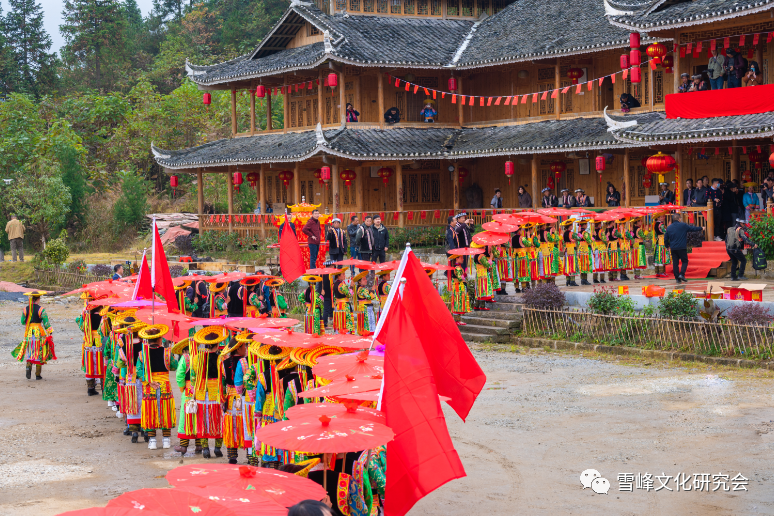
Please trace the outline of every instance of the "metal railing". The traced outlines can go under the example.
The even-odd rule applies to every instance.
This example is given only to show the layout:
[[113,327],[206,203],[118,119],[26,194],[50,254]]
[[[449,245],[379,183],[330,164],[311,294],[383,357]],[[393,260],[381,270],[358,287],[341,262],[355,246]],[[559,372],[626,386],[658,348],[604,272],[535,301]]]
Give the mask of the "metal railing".
[[525,308],[522,329],[528,335],[563,340],[664,350],[682,351],[715,356],[735,356],[749,358],[771,358],[774,344],[774,326],[741,325],[728,322],[709,322],[690,319],[681,320],[660,318],[649,316],[628,316],[606,315],[585,311],[549,310]]

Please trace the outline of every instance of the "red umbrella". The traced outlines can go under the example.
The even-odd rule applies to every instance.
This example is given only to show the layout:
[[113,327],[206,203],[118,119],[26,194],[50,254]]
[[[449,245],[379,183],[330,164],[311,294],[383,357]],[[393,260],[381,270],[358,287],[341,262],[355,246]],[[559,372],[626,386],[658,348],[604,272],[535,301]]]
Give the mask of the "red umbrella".
[[391,262],[379,263],[373,263],[368,266],[364,266],[361,268],[368,270],[378,271],[391,270],[395,270],[399,267],[400,261],[389,261]]
[[177,467],[167,473],[166,478],[170,485],[177,487],[185,486],[206,487],[224,487],[256,494],[273,501],[284,507],[288,507],[306,499],[322,500],[326,495],[324,489],[315,482],[302,477],[271,469],[223,464],[197,464]]
[[575,213],[567,209],[552,207],[554,208],[546,208],[537,210],[537,212],[544,215],[553,216],[567,216],[572,215]]
[[292,332],[282,333],[261,334],[253,337],[255,341],[265,344],[273,345],[290,348],[299,348],[310,349],[320,345],[333,346],[354,350],[368,348],[372,343],[372,339],[356,335],[346,334],[324,334],[320,336],[290,331]]
[[518,230],[518,225],[502,223],[495,221],[482,224],[482,228],[487,231],[495,233],[501,233],[508,234],[514,232]]
[[308,269],[305,274],[310,275],[325,275],[342,272],[342,269],[335,268],[331,267],[326,267],[323,268]]
[[297,405],[288,409],[284,414],[290,419],[311,418],[325,415],[332,418],[342,419],[358,419],[386,424],[386,416],[384,412],[365,407],[359,406],[358,402],[351,401],[342,403],[308,403]]
[[381,376],[356,375],[358,376],[347,375],[344,379],[332,382],[324,386],[299,393],[299,397],[310,398],[316,397],[345,396],[351,394],[372,391],[380,391],[382,380]]
[[227,317],[223,318],[195,319],[195,325],[205,326],[218,325],[222,325],[232,329],[257,328],[281,328],[293,326],[301,322],[296,319],[289,318],[251,317]]
[[455,267],[447,265],[443,265],[438,263],[436,263],[430,266],[437,271],[444,271],[453,270],[456,268]]
[[203,278],[206,282],[213,283],[219,283],[237,281],[242,279],[248,275],[242,272],[230,272],[218,275],[212,276],[206,276]]
[[336,400],[341,402],[352,401],[360,402],[364,401],[369,402],[375,402],[379,400],[380,391],[376,390],[377,391],[370,391],[358,393],[354,393],[345,395],[333,396],[332,398]]
[[338,418],[334,419],[321,415],[319,418],[309,418],[295,419],[273,423],[255,431],[254,438],[259,441],[275,448],[293,451],[302,451],[310,453],[340,453],[370,449],[391,441],[394,437],[394,432],[385,425],[366,420]]
[[641,208],[634,210],[637,213],[644,216],[647,215],[654,214],[663,213],[666,211],[661,207],[643,207],[645,208]]
[[370,356],[368,351],[365,350],[354,355],[325,356],[319,359],[317,365],[313,367],[312,372],[317,376],[330,380],[336,380],[341,379],[348,375],[376,375],[383,374],[384,370],[384,356]]
[[525,223],[525,219],[513,214],[496,214],[491,217],[496,222],[511,225],[521,225]]
[[540,216],[542,217],[538,220],[533,220],[533,222],[541,224],[549,224],[556,223],[558,219],[546,216]]
[[532,212],[520,212],[518,216],[530,222],[531,222],[535,219],[538,219],[542,217],[542,215],[538,213]]
[[238,516],[287,516],[288,509],[272,500],[251,491],[240,490],[223,486],[215,487],[210,486],[206,487],[188,486],[177,486],[176,489],[180,489],[210,500],[224,506],[232,511]]
[[472,256],[484,253],[484,250],[480,248],[455,248],[457,249],[452,249],[448,251],[451,255],[464,256]]
[[612,221],[617,220],[621,218],[621,214],[604,212],[606,213],[598,213],[593,216],[596,221]]
[[58,516],[164,516],[164,513],[154,511],[142,510],[133,508],[119,507],[94,507],[71,511],[59,514]]
[[660,208],[673,211],[678,211],[682,209],[684,207],[671,204],[666,204],[664,205],[660,205]]
[[364,268],[372,265],[372,262],[356,259],[347,259],[342,261],[335,262],[333,263],[337,265],[348,266],[355,266],[359,268]]
[[234,512],[222,505],[210,500],[183,490],[167,489],[141,489],[135,491],[127,492],[108,502],[107,507],[124,507],[155,511],[168,516],[236,516]]
[[596,213],[596,212],[582,208],[572,208],[571,210],[574,214],[591,215]]
[[474,242],[480,245],[497,245],[502,244],[509,241],[510,237],[506,235],[484,231],[473,236],[473,242]]

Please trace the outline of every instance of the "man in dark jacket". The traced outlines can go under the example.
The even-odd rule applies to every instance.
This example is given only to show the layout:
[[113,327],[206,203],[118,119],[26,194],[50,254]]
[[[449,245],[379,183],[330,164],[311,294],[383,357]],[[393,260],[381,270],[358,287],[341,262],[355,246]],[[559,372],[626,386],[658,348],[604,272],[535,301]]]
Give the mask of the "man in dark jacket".
[[356,240],[359,250],[360,259],[367,261],[371,261],[371,257],[373,252],[374,235],[373,234],[373,219],[371,215],[366,215],[364,218],[364,223],[358,229]]
[[693,187],[693,183],[691,179],[687,179],[685,183],[686,187],[683,193],[682,201],[682,205],[687,207],[693,206],[694,197],[694,193],[695,189]]
[[559,200],[559,206],[566,209],[572,208],[577,206],[577,202],[574,196],[572,196],[567,188],[561,189],[561,196]]
[[399,123],[400,119],[400,115],[399,110],[395,107],[391,107],[384,115],[384,119],[386,123],[391,124]]
[[[744,275],[747,260],[743,252],[745,242],[753,244],[746,236],[742,224],[744,224],[744,219],[737,219],[736,223],[733,227],[729,227],[727,231],[726,242],[726,249],[731,261],[731,281],[748,280]],[[737,266],[739,272],[737,273]]]
[[453,216],[449,216],[447,220],[447,226],[445,235],[447,255],[449,250],[456,249],[460,247],[458,243],[458,236],[455,230],[456,228],[456,222]]
[[717,178],[712,178],[711,187],[707,191],[707,204],[713,206],[713,217],[715,241],[724,241],[720,236],[724,236],[722,224],[722,215],[721,211],[722,205],[722,199],[723,193],[720,187],[721,180]]
[[728,82],[727,87],[732,88],[741,87],[742,83],[742,78],[746,73],[746,69],[745,62],[741,54],[733,49],[728,49],[727,52],[726,60],[728,68]]
[[707,206],[707,192],[708,188],[704,184],[702,179],[697,179],[696,184],[696,188],[694,188],[692,202],[691,206]]
[[374,218],[374,224],[372,229],[374,237],[373,246],[373,251],[371,261],[375,263],[384,263],[386,260],[386,252],[388,251],[389,243],[389,233],[386,227],[382,225],[381,218],[378,214]]
[[343,260],[348,246],[346,232],[341,229],[341,220],[337,217],[332,219],[332,223],[327,232],[326,238],[329,243],[329,254],[331,262],[335,262]]
[[668,189],[668,183],[662,182],[661,184],[660,182],[661,190],[659,193],[659,205],[669,204],[673,204],[675,199],[674,193]]
[[721,235],[725,237],[727,229],[733,226],[738,217],[739,209],[736,184],[730,181],[725,184],[722,195],[721,208],[720,208],[722,219],[722,231]]
[[545,208],[558,207],[558,199],[555,195],[551,194],[551,189],[546,187],[542,190],[543,196],[541,202],[542,207]]
[[[350,218],[350,225],[347,226],[347,235],[349,240],[350,252],[350,257],[353,259],[360,259],[359,248],[359,242],[357,238],[358,231],[360,227],[359,220],[357,215],[352,215]],[[350,266],[350,271],[354,276],[354,266]]]
[[[664,244],[671,252],[674,277],[677,282],[686,282],[685,274],[688,264],[687,241],[687,233],[690,231],[702,231],[702,228],[681,222],[681,215],[675,212],[672,216],[672,222],[667,229],[665,233]],[[681,263],[680,267],[677,266]]]
[[302,229],[302,232],[306,235],[310,253],[310,263],[309,268],[315,268],[321,240],[321,226],[318,219],[319,219],[320,214],[319,210],[314,209],[310,218]]

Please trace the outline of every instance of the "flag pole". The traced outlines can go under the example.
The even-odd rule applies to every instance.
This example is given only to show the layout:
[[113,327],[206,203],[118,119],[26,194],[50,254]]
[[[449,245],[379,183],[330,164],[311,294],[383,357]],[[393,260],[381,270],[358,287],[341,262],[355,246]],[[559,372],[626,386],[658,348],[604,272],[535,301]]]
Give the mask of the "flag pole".
[[156,220],[154,216],[152,223],[153,230],[152,257],[151,281],[152,291],[152,295],[151,299],[152,303],[152,325],[155,325],[155,253],[156,239],[155,237],[157,229],[156,228]]
[[372,342],[369,348],[369,352],[373,347],[374,343],[380,332],[383,326],[385,318],[393,301],[399,290],[400,281],[402,278],[407,262],[409,253],[412,251],[409,243],[407,241],[405,250],[403,253],[402,258],[396,273],[396,277],[393,285],[397,288],[391,288],[386,301],[384,308],[381,312],[377,325],[373,334]]

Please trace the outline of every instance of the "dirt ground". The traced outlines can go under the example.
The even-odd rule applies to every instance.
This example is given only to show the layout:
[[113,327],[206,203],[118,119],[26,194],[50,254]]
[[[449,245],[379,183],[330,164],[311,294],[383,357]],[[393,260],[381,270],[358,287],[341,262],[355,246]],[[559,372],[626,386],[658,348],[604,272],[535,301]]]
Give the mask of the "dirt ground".
[[[432,516],[540,514],[671,514],[774,514],[772,453],[774,449],[774,378],[765,372],[724,370],[654,362],[632,362],[609,357],[572,355],[514,348],[507,352],[477,351],[476,355],[488,376],[488,383],[465,424],[447,409],[450,432],[469,476],[449,483],[420,502],[410,514]],[[46,305],[56,334],[58,360],[44,367],[42,381],[26,380],[23,366],[9,355],[21,337],[20,303],[0,302],[0,324],[5,327],[0,344],[0,515],[45,516],[89,506],[101,506],[120,493],[145,487],[167,487],[164,476],[173,466],[203,460],[199,457],[182,458],[169,450],[149,451],[144,443],[132,445],[122,433],[123,425],[100,397],[88,397],[80,368],[80,336],[74,321],[80,305]],[[646,491],[633,485],[633,492],[620,491],[619,474],[652,475],[654,487],[661,486],[657,476],[670,475],[666,489]],[[674,475],[709,474],[709,491],[675,491]],[[593,468],[611,483],[606,496],[581,487],[580,473]],[[712,475],[727,474],[729,491],[714,490]],[[747,479],[747,491],[733,491],[732,479],[739,473]]]

